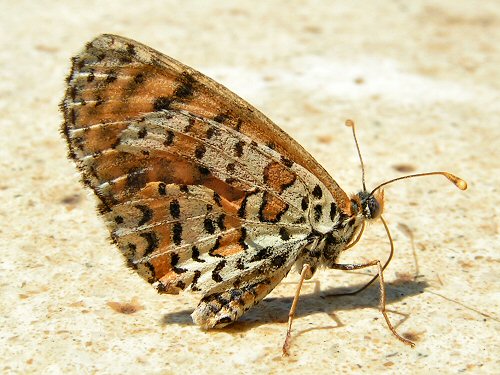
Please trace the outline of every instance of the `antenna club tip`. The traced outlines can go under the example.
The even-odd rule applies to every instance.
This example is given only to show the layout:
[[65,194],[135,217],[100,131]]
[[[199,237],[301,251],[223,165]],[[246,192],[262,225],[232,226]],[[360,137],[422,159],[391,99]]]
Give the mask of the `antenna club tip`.
[[350,119],[348,119],[345,121],[345,125],[349,127],[354,128],[355,124],[354,126],[354,121]]
[[465,190],[469,187],[468,186],[465,180],[460,179],[456,182],[456,186],[461,190]]
[[466,190],[468,187],[466,181],[452,174],[445,172],[444,175],[456,186],[461,190]]

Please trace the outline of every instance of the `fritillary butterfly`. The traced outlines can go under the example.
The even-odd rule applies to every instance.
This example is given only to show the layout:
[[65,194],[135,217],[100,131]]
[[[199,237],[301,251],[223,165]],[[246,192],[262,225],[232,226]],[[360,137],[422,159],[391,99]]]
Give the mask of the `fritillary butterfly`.
[[[65,118],[62,131],[68,143],[70,158],[75,161],[86,185],[99,197],[99,209],[110,231],[112,239],[123,253],[129,266],[162,293],[176,294],[185,289],[200,293],[202,297],[192,316],[195,323],[206,329],[224,326],[233,322],[265,297],[296,265],[302,275],[291,310],[287,335],[283,349],[286,355],[289,346],[291,325],[303,280],[311,277],[319,266],[337,269],[356,269],[377,265],[381,289],[381,309],[392,332],[402,341],[413,344],[396,333],[386,316],[382,271],[385,267],[377,260],[364,264],[337,264],[340,253],[358,242],[366,221],[381,218],[383,195],[379,186],[370,193],[365,189],[350,198],[306,150],[256,109],[218,83],[179,62],[135,41],[113,35],[101,35],[88,44],[73,60],[66,93],[61,106]],[[444,172],[433,172],[444,175],[462,189],[466,187],[464,180]]]

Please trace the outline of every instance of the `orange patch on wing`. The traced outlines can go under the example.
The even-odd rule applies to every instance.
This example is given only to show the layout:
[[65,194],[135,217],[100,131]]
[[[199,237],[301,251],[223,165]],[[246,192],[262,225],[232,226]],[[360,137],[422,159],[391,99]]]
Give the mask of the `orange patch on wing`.
[[238,241],[240,240],[241,236],[241,231],[233,231],[227,234],[223,235],[220,239],[220,246],[217,250],[213,251],[213,255],[214,254],[220,255],[225,257],[236,254],[245,250]]
[[185,161],[179,159],[179,160],[171,163],[171,171],[170,169],[172,181],[179,184],[190,185],[195,184],[200,178],[200,173],[197,167],[193,164],[189,162]]
[[264,182],[270,186],[276,191],[280,193],[287,187],[292,185],[296,179],[296,175],[283,165],[277,162],[272,162],[265,167],[264,172]]
[[252,303],[253,302],[255,298],[253,294],[249,291],[244,293],[243,293],[241,297],[242,301],[243,301],[244,305],[248,305]]
[[[159,280],[162,285],[162,291],[163,293],[172,294],[179,294],[183,289],[178,287],[175,285],[180,279],[179,275],[174,272],[175,271],[170,271],[170,272],[166,274],[160,279]],[[156,273],[156,269],[155,267],[155,271]]]
[[269,285],[264,283],[260,283],[255,287],[256,299],[260,299],[259,297],[263,295],[267,295],[267,294],[269,291]]
[[[82,90],[80,96],[87,104],[81,107],[78,114],[78,123],[93,123],[93,119],[99,119],[99,122],[118,121],[137,118],[140,113],[152,112],[152,104],[157,97],[171,97],[174,91],[174,77],[165,74],[160,68],[149,67],[145,65],[141,65],[136,67],[120,68],[118,75],[110,67],[95,67],[93,71],[94,79],[85,85],[85,90]],[[133,93],[133,100],[128,99]]]
[[217,249],[218,250],[213,251],[213,254],[222,255],[220,256],[227,257],[236,254],[240,253],[240,252],[244,251],[244,249],[240,244],[236,243],[232,243],[227,245],[222,247],[222,246]]
[[[245,191],[236,187],[234,187],[226,182],[216,178],[217,177],[210,176],[203,181],[203,185],[217,193],[221,198],[221,202],[222,206],[226,205],[229,213],[235,213],[239,207],[238,203],[242,203],[241,202],[245,194]],[[233,209],[236,208],[236,210]]]
[[[124,107],[122,103],[118,102],[103,102],[103,104],[97,105],[93,101],[99,101],[101,98],[89,95],[83,95],[81,99],[89,101],[85,104],[74,108],[76,117],[75,128],[82,128],[91,125],[104,123],[124,121],[138,118],[140,113],[144,113],[144,104],[135,103]],[[88,99],[82,99],[86,97]]]
[[98,179],[103,181],[112,180],[121,176],[125,175],[130,171],[137,168],[137,162],[144,158],[139,156],[114,150],[109,150],[108,152],[95,156],[93,162],[93,168]]
[[178,279],[179,274],[175,273],[172,266],[171,262],[171,258],[170,254],[163,254],[163,255],[153,258],[148,262],[154,267],[155,277],[159,279],[164,282],[168,281],[171,282]]
[[[141,191],[137,193],[137,198],[140,199],[160,198],[164,198],[164,196],[159,193],[159,188],[160,182],[153,181],[146,184],[146,185]],[[164,201],[159,201],[164,207],[165,203]],[[165,186],[164,186],[166,189],[166,184],[164,182]]]
[[237,228],[241,226],[241,220],[237,217],[229,215],[225,217],[224,224],[226,228]]
[[282,214],[284,214],[288,208],[288,204],[283,201],[277,197],[266,192],[264,195],[264,200],[265,202],[261,208],[260,211],[261,218],[265,221],[274,222],[278,221]]
[[[111,121],[115,121],[134,117],[126,115],[133,113],[145,113],[155,111],[154,102],[159,98],[167,98],[170,102],[169,108],[186,110],[210,119],[220,113],[224,106],[216,100],[212,99],[205,93],[202,100],[197,99],[203,89],[199,87],[189,95],[180,97],[176,95],[176,90],[182,89],[184,82],[180,81],[178,72],[170,73],[162,67],[156,67],[149,65],[138,64],[120,69],[120,73],[113,82],[105,82],[110,68],[100,67],[94,70],[95,79],[92,84],[88,84],[90,94],[84,100],[92,100],[91,96],[94,92],[98,92],[108,101],[101,105],[100,115]],[[87,121],[86,114],[82,112],[83,119]],[[126,100],[133,95],[134,101]],[[105,77],[97,77],[102,73]],[[133,107],[133,111],[127,110]],[[193,81],[189,84],[197,83]],[[126,107],[127,111],[123,111]]]
[[[127,201],[132,196],[145,187],[149,182],[160,181],[171,182],[171,177],[168,172],[170,168],[165,168],[170,164],[157,160],[156,162],[153,160],[146,160],[142,163],[143,169],[137,169],[129,170],[127,174],[120,175],[118,179],[114,181],[108,186],[100,191],[107,196],[112,196],[114,200],[118,203]],[[115,169],[115,171],[119,171],[119,169]],[[111,170],[106,171],[111,173]],[[101,176],[97,175],[99,179]]]
[[[82,140],[83,151],[87,154],[93,154],[93,153],[111,148],[116,144],[117,140],[120,136],[121,132],[129,125],[125,123],[118,123],[118,124],[96,126],[96,127],[87,127],[80,136]],[[79,134],[74,136],[78,138]]]

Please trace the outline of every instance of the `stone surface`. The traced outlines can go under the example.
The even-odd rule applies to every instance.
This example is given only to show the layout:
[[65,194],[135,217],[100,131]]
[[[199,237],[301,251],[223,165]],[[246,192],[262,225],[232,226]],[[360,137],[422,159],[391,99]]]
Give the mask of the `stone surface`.
[[[357,2],[284,1],[264,2],[246,1],[157,1],[3,2],[1,15],[0,88],[0,257],[0,368],[3,373],[243,373],[458,373],[496,373],[500,367],[498,257],[499,241],[500,53],[500,3],[496,1],[393,1]],[[95,212],[95,200],[79,183],[75,168],[66,158],[66,147],[58,131],[62,119],[57,107],[62,95],[71,57],[88,41],[103,32],[119,34],[141,41],[215,78],[252,103],[303,144],[350,194],[360,188],[360,169],[350,130],[342,125],[347,117],[356,120],[369,186],[412,171],[448,170],[468,180],[469,190],[461,192],[441,178],[432,177],[399,183],[387,188],[385,212],[396,245],[396,256],[386,272],[389,309],[399,332],[417,341],[415,350],[405,346],[391,335],[377,309],[378,291],[374,286],[356,296],[334,298],[327,295],[363,285],[369,276],[322,269],[311,282],[305,284],[299,305],[290,357],[280,357],[287,316],[298,277],[294,271],[266,300],[230,328],[205,333],[192,324],[189,314],[198,302],[194,295],[162,296],[125,267],[119,253],[107,240],[108,233]],[[387,257],[388,244],[381,224],[369,226],[362,241],[341,259],[345,262]]]

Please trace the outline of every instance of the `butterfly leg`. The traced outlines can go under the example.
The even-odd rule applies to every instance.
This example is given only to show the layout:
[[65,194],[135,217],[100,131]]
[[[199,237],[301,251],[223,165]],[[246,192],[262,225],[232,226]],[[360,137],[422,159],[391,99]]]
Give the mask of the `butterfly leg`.
[[312,277],[311,266],[307,263],[303,265],[301,272],[299,283],[298,283],[295,294],[289,314],[288,323],[288,327],[285,340],[282,349],[284,357],[289,355],[288,350],[290,346],[291,338],[291,334],[292,324],[298,302],[300,294],[301,288],[305,279],[308,279]]
[[239,286],[220,292],[205,295],[195,310],[191,315],[195,324],[199,325],[204,329],[221,328],[235,321],[245,313],[249,309],[261,301],[265,296],[271,292],[274,288],[283,278],[287,272],[283,272],[255,283]]
[[360,264],[335,264],[330,266],[331,268],[343,270],[355,270],[369,267],[373,266],[377,266],[378,268],[379,287],[380,293],[380,306],[379,308],[390,330],[396,338],[404,343],[414,347],[415,345],[413,342],[399,335],[390,321],[387,315],[386,310],[386,296],[384,280],[383,275],[383,268],[381,262],[378,260],[374,260],[368,263]]

